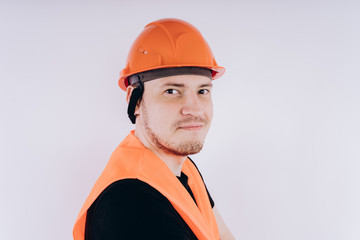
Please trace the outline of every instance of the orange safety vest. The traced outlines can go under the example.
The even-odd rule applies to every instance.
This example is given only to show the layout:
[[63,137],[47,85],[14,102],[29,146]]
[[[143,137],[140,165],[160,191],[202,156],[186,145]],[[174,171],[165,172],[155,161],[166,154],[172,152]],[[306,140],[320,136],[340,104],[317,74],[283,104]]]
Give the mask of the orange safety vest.
[[84,240],[85,236],[85,227],[87,211],[103,190],[111,184],[116,181],[124,179],[138,179],[148,184],[157,190],[168,199],[176,210],[181,216],[199,240],[219,240],[219,232],[215,217],[212,210],[204,183],[197,169],[189,159],[186,159],[181,170],[188,176],[188,183],[194,195],[197,206],[190,195],[180,182],[163,161],[152,152],[143,146],[142,144],[134,134],[133,130],[114,151],[107,165],[95,184],[84,204],[76,220],[73,232],[74,240]]

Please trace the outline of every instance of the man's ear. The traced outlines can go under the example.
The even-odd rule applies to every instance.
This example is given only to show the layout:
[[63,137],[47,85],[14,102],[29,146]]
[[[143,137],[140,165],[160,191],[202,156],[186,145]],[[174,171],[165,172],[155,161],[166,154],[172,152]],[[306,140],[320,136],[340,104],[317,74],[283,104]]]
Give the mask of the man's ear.
[[[126,100],[128,104],[129,104],[133,91],[135,88],[134,86],[130,85],[129,85],[126,90]],[[139,115],[139,109],[141,98],[140,96],[140,99],[137,101],[134,113],[135,116]]]
[[132,92],[134,89],[134,87],[130,85],[126,88],[126,100],[129,105],[129,103]]

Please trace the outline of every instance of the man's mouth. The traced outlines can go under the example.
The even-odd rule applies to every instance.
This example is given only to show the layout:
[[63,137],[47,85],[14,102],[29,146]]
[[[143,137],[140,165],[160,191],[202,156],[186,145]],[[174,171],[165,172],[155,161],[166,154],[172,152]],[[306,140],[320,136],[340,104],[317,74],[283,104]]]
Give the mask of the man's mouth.
[[200,118],[189,118],[183,119],[177,122],[175,126],[178,129],[187,130],[191,131],[192,129],[193,131],[202,129],[207,123],[207,119],[206,118],[202,118],[198,117]]
[[203,128],[204,124],[202,123],[195,123],[197,124],[193,123],[195,124],[185,124],[178,127],[179,129],[188,130],[199,130]]

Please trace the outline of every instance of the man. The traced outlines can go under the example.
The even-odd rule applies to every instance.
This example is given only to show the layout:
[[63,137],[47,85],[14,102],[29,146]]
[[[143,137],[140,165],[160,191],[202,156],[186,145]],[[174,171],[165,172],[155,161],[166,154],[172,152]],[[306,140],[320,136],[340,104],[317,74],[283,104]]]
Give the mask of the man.
[[224,68],[217,65],[209,47],[198,30],[187,22],[175,19],[164,19],[149,23],[135,41],[128,56],[126,68],[121,71],[119,82],[120,88],[126,91],[129,117],[136,127],[113,153],[108,164],[99,178],[80,212],[74,227],[74,239],[180,239],[234,239],[216,209],[197,168],[188,155],[197,153],[201,150],[212,119],[212,81],[224,74]]

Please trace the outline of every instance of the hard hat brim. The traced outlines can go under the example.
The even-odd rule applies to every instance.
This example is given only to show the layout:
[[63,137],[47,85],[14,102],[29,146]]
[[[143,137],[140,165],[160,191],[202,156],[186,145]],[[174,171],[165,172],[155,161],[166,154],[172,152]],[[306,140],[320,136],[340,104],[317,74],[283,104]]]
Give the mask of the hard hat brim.
[[[162,67],[163,68],[156,67],[145,69],[142,72],[159,69],[166,68],[188,67],[199,67],[208,69],[212,70],[212,80],[214,80],[222,76],[225,72],[225,68],[220,66],[215,66],[217,67],[211,66],[199,66],[189,65],[185,65],[181,64],[183,65],[170,65]],[[118,81],[118,83],[121,89],[125,91],[129,84],[126,78],[134,74],[141,73],[139,72],[130,72],[129,69],[125,68],[120,73],[120,77]]]

